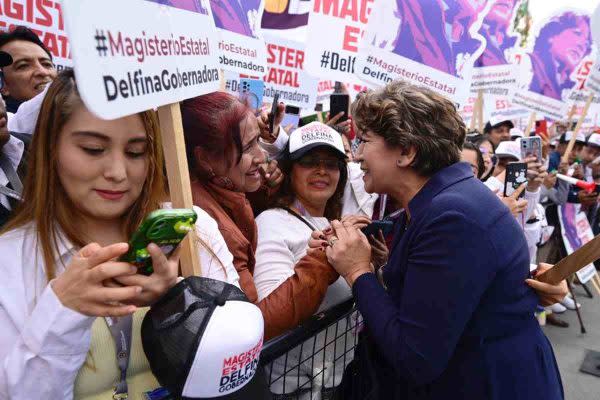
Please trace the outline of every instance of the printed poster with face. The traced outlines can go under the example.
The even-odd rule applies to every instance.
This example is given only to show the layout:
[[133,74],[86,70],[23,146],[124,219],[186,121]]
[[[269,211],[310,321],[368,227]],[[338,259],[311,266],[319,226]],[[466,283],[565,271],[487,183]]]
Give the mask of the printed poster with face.
[[54,63],[58,72],[64,69],[72,66],[69,41],[66,34],[62,12],[61,2],[57,1],[52,2],[48,1],[14,0],[8,1],[0,2],[0,31],[12,30],[16,26],[25,26],[33,30],[52,54]]
[[118,0],[62,0],[65,22],[72,47],[75,73],[78,79],[78,87],[83,101],[92,112],[104,119],[113,119],[219,90],[218,39],[207,0],[129,0],[125,2]]
[[481,89],[485,95],[510,96],[517,87],[518,79],[518,67],[509,61],[512,53],[520,38],[519,34],[513,31],[516,14],[521,2],[517,0],[496,0],[492,5],[490,10],[483,19],[479,34],[485,42],[485,47],[482,54],[475,62],[475,67],[472,77],[471,89],[474,93]]
[[547,19],[534,23],[531,29],[534,33],[530,39],[525,54],[515,56],[520,60],[520,88],[513,94],[512,103],[530,110],[551,120],[563,119],[567,115],[569,106],[567,102],[571,91],[577,88],[577,71],[588,56],[592,55],[592,47],[589,12],[576,10],[563,10],[556,12]]
[[220,39],[217,47],[220,52],[219,60],[222,69],[250,76],[261,76],[265,74],[267,69],[266,62],[266,51],[265,44],[260,35],[260,26],[263,7],[261,0],[210,0],[210,6]]
[[445,1],[431,0],[376,0],[366,33],[363,38],[357,63],[356,74],[360,79],[380,85],[399,79],[429,88],[459,103],[463,103],[467,98],[473,66],[485,48],[485,42],[478,33],[484,17],[490,10],[492,3],[485,0],[449,0]]
[[[585,88],[590,90],[596,93],[600,93],[600,55],[598,55],[593,65],[590,69],[589,74],[585,82]],[[590,26],[593,43],[595,44],[597,48],[600,47],[600,4],[594,10],[590,23]]]

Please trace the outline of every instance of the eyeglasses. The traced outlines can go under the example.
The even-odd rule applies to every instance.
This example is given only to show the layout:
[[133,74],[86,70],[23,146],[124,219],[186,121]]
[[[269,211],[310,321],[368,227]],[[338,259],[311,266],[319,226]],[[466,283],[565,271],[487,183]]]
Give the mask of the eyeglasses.
[[312,157],[304,157],[299,159],[297,163],[301,166],[305,168],[317,168],[323,166],[327,170],[336,171],[334,170],[339,170],[344,166],[343,161],[338,160],[334,159],[321,159]]

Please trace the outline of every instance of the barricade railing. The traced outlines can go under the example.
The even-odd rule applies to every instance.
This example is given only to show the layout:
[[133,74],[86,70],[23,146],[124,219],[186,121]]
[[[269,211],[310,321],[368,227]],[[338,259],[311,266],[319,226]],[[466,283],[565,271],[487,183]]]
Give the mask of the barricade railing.
[[351,298],[342,303],[317,314],[300,326],[285,334],[271,340],[265,344],[261,353],[261,363],[265,368],[267,378],[274,400],[328,400],[333,398],[335,388],[340,384],[345,368],[353,358],[359,330],[362,325],[362,318],[355,308],[353,299]]

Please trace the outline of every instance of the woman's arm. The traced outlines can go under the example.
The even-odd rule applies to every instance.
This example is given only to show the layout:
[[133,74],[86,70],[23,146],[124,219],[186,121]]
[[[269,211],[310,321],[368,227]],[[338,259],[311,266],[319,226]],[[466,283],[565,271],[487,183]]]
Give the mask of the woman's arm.
[[[338,274],[328,264],[323,254],[319,256],[305,256],[294,265],[294,254],[285,239],[290,237],[289,226],[290,222],[282,220],[277,214],[265,212],[257,220],[259,234],[254,275],[254,281],[258,293],[259,305],[265,320],[265,338],[271,338],[279,335],[295,327],[314,314],[322,302],[328,287],[332,283],[338,278]],[[305,230],[309,236],[308,229],[301,227]]]
[[72,399],[74,384],[77,374],[85,359],[90,346],[91,330],[95,317],[87,317],[63,306],[49,284],[43,291],[31,313],[27,312],[23,283],[15,281],[11,282],[4,281],[0,293],[0,399]]
[[[494,249],[482,230],[458,212],[448,211],[431,220],[411,241],[413,245],[408,251],[408,262],[403,289],[402,302],[396,302],[378,282],[374,274],[363,274],[354,282],[353,291],[360,311],[367,323],[368,328],[385,357],[394,367],[396,373],[416,385],[421,385],[433,381],[444,371],[464,330],[484,291],[494,277]],[[465,238],[472,238],[469,243],[465,245]],[[387,282],[391,287],[394,282]]]

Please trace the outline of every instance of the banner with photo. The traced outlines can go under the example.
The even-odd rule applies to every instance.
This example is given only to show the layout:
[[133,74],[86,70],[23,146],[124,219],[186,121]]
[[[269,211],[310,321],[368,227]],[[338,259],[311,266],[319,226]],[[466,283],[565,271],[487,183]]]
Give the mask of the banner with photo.
[[532,27],[534,34],[530,39],[526,51],[516,56],[517,62],[520,66],[520,76],[519,89],[513,94],[512,101],[516,105],[527,108],[541,116],[554,120],[563,119],[568,112],[568,97],[571,91],[577,87],[576,73],[587,57],[592,56],[592,47],[589,12],[577,10],[562,10],[552,14],[549,18],[539,22]]
[[261,0],[210,0],[210,7],[220,39],[217,47],[220,52],[219,60],[222,69],[236,72],[250,76],[262,76],[267,72],[265,43],[260,36],[260,26],[263,7]]
[[207,0],[129,0],[125,2],[118,0],[62,0],[65,22],[72,47],[74,66],[82,99],[90,110],[101,118],[112,119],[219,90],[218,38]]
[[314,0],[308,19],[306,48],[311,50],[306,54],[306,69],[308,73],[321,79],[326,79],[343,82],[355,80],[356,62],[360,39],[366,27],[375,0],[350,1],[346,0]]
[[[594,235],[588,221],[586,214],[580,210],[581,205],[572,203],[567,203],[559,208],[559,218],[561,227],[563,242],[568,255],[572,253],[594,238]],[[586,283],[597,273],[593,263],[576,272],[577,276],[582,283]]]
[[375,0],[373,13],[362,41],[357,63],[356,74],[360,79],[379,85],[383,85],[395,79],[402,79],[421,86],[426,86],[462,105],[468,95],[474,63],[481,55],[485,47],[485,43],[477,32],[480,28],[484,17],[490,10],[492,3],[487,1],[450,0],[443,2],[435,0]]
[[474,93],[481,89],[485,95],[511,96],[516,88],[518,81],[518,67],[509,61],[512,53],[520,40],[520,35],[516,29],[516,19],[518,11],[524,2],[517,0],[496,0],[484,18],[478,33],[486,43],[484,51],[475,63],[475,68],[472,76],[471,89]]
[[16,26],[23,25],[33,30],[51,53],[53,57],[53,61],[58,71],[68,68],[72,66],[69,41],[66,34],[63,20],[61,2],[57,1],[52,2],[48,1],[16,0],[9,0],[0,5],[0,31],[10,30]]

